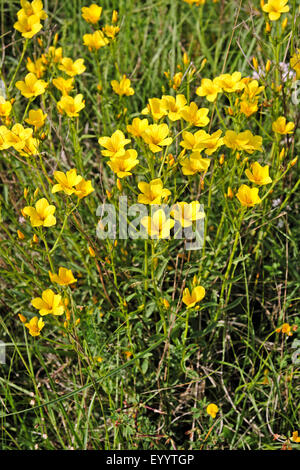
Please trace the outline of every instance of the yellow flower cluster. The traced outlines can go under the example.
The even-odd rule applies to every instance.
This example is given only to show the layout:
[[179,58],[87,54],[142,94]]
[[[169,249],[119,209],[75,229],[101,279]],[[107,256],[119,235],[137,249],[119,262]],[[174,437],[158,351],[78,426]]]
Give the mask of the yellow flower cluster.
[[18,21],[14,24],[14,28],[20,32],[21,32],[22,36],[28,39],[32,38],[36,34],[42,29],[42,25],[39,21],[47,19],[47,15],[43,9],[43,4],[41,0],[34,0],[30,3],[29,1],[25,0],[20,1],[22,7],[17,13]]

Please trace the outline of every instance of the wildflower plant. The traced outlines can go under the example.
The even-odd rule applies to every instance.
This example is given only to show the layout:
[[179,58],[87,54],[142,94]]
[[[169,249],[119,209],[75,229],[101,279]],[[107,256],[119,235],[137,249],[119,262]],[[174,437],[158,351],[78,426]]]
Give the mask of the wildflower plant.
[[125,1],[100,3],[80,2],[79,10],[68,0],[57,6],[38,0],[21,0],[18,9],[15,2],[4,2],[0,13],[10,20],[1,22],[3,49],[0,77],[0,230],[1,340],[7,343],[5,364],[1,364],[1,440],[3,449],[152,449],[167,450],[296,448],[299,443],[299,390],[296,383],[300,365],[293,360],[292,340],[298,341],[299,281],[299,107],[292,103],[299,76],[299,8],[294,0],[250,2],[206,0]]

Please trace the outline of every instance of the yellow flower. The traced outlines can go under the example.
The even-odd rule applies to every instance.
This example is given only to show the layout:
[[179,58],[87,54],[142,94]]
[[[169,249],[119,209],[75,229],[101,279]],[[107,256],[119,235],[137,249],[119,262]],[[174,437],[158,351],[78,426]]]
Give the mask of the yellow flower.
[[39,19],[43,20],[47,18],[48,17],[45,11],[43,11],[43,4],[41,0],[33,0],[30,4],[30,2],[26,0],[22,0],[20,1],[22,9],[18,11],[17,15],[20,16],[25,15],[29,17],[33,15],[37,16]]
[[32,136],[33,130],[29,128],[25,129],[21,124],[18,123],[13,126],[11,130],[10,130],[4,126],[0,126],[0,145],[1,149],[6,149],[12,146],[15,150],[20,151],[25,147],[26,143]]
[[122,156],[125,154],[125,148],[124,148],[126,144],[130,143],[130,139],[126,139],[122,131],[118,130],[113,133],[111,137],[101,137],[97,140],[99,144],[106,149],[101,151],[102,155],[107,157],[114,158]]
[[109,166],[113,172],[117,174],[118,178],[123,178],[132,174],[130,171],[133,168],[140,162],[137,158],[137,151],[133,149],[128,149],[123,156],[111,159],[108,163]]
[[160,205],[163,198],[168,196],[172,193],[167,189],[163,188],[163,184],[162,179],[158,178],[153,180],[149,183],[143,182],[138,183],[138,187],[142,194],[138,194],[138,202],[142,204],[156,204]]
[[10,115],[12,108],[11,102],[10,101],[6,101],[4,97],[0,95],[0,116],[3,117],[7,117]]
[[271,21],[275,21],[279,19],[282,13],[285,13],[289,11],[289,6],[287,6],[288,0],[268,0],[268,3],[266,4],[262,7],[263,11],[269,14],[269,18]]
[[292,327],[287,323],[284,323],[281,327],[277,328],[276,331],[277,333],[282,332],[282,333],[288,335],[286,336],[291,336],[294,334],[291,331]]
[[87,196],[94,191],[91,180],[86,181],[86,180],[83,179],[76,185],[75,190],[76,188],[75,193],[78,198],[81,199]]
[[17,234],[19,239],[22,240],[26,237],[25,236],[20,230],[17,230]]
[[63,267],[60,267],[59,270],[58,274],[53,273],[49,271],[49,276],[52,283],[56,283],[62,286],[66,286],[74,283],[78,281],[74,277],[72,271],[67,269]]
[[30,217],[31,226],[36,227],[41,226],[48,227],[52,226],[56,224],[56,219],[53,214],[57,208],[53,205],[49,205],[48,201],[44,197],[36,202],[35,207],[29,206],[24,207],[23,212],[26,215]]
[[179,72],[175,74],[172,79],[173,81],[172,89],[177,90],[180,86],[182,81],[183,75],[183,73],[181,72]]
[[135,137],[141,137],[146,128],[148,127],[149,123],[147,119],[134,118],[131,124],[132,125],[127,125],[127,131]]
[[[14,24],[14,28],[23,34],[21,35],[29,40],[31,38],[40,31],[42,27],[39,17],[35,15],[28,16],[23,13],[22,14],[18,14],[18,21]],[[20,13],[21,9],[19,12]]]
[[232,75],[228,74],[223,74],[221,75],[215,79],[215,84],[219,86],[222,90],[228,93],[232,93],[237,91],[241,91],[245,86],[244,82],[241,79],[241,73],[239,72],[234,72]]
[[54,46],[50,46],[47,53],[44,57],[46,63],[51,62],[56,63],[60,63],[62,59],[62,47],[56,48]]
[[168,114],[168,118],[172,121],[176,121],[181,119],[181,111],[185,106],[187,102],[186,97],[182,94],[178,94],[180,95],[176,95],[176,98],[170,95],[166,95],[162,96],[162,104],[163,106],[166,110]]
[[206,1],[207,0],[183,0],[184,2],[188,4],[197,6],[204,5]]
[[147,107],[142,110],[142,114],[145,115],[150,114],[155,121],[156,121],[160,119],[167,114],[167,110],[165,108],[165,104],[161,99],[155,98],[150,98],[148,101]]
[[229,130],[230,131],[226,131],[225,136],[222,142],[229,148],[239,151],[245,151],[251,154],[256,150],[258,151],[262,151],[262,137],[258,136],[253,136],[251,132],[247,130],[241,133],[237,133],[233,131]]
[[55,171],[54,173],[54,177],[58,184],[55,184],[52,189],[52,193],[57,193],[55,192],[63,191],[65,194],[70,195],[74,193],[76,191],[75,186],[81,182],[83,176],[77,175],[77,171],[76,169],[72,169],[64,173],[60,171]]
[[248,186],[244,184],[242,184],[237,193],[236,196],[239,200],[242,206],[248,207],[252,207],[255,205],[260,203],[261,201],[258,194],[258,188],[251,188]]
[[99,20],[101,16],[102,11],[102,7],[99,6],[95,4],[92,4],[88,7],[82,7],[81,12],[82,10],[82,16],[85,21],[92,24],[96,24]]
[[149,125],[145,130],[142,136],[144,140],[149,146],[150,150],[155,153],[162,151],[162,146],[169,146],[172,142],[172,138],[168,137],[169,131],[168,125],[164,123],[159,125],[155,124]]
[[118,19],[118,11],[114,10],[112,14],[112,23],[117,23]]
[[284,135],[288,134],[292,134],[295,126],[296,125],[292,122],[286,123],[286,118],[282,116],[272,123],[272,130],[276,133],[278,133]]
[[117,26],[109,25],[104,25],[106,26],[102,28],[102,30],[106,36],[112,39],[114,39],[116,35],[120,30],[121,29]]
[[26,323],[27,321],[26,317],[24,315],[20,314],[18,314],[18,316],[20,320],[22,323]]
[[146,216],[141,219],[141,224],[146,228],[148,233],[151,237],[156,238],[162,239],[169,238],[171,228],[173,228],[175,222],[171,219],[167,219],[165,213],[161,208],[154,213],[152,217]]
[[229,199],[233,199],[234,195],[233,191],[232,191],[231,187],[228,187],[227,192],[227,196]]
[[46,69],[45,65],[44,67],[43,59],[41,58],[37,59],[34,63],[28,56],[26,67],[28,71],[35,74],[37,78],[41,78],[43,76]]
[[131,83],[130,79],[127,78],[124,74],[122,78],[119,83],[117,80],[115,80],[111,81],[111,85],[113,89],[114,92],[120,96],[127,95],[125,96],[130,96],[134,94],[134,90],[131,86],[130,88]]
[[215,418],[217,413],[218,413],[219,409],[217,405],[213,404],[209,404],[206,409],[207,413],[213,418]]
[[185,106],[181,111],[181,116],[184,120],[197,127],[202,127],[206,126],[209,122],[209,118],[207,116],[209,111],[208,108],[200,108],[199,110],[195,102],[191,102],[189,106]]
[[43,328],[45,324],[41,317],[39,320],[37,316],[36,316],[31,319],[30,320],[29,322],[25,323],[25,327],[28,328],[30,335],[34,337],[39,336],[41,331]]
[[83,37],[83,44],[88,47],[90,51],[94,50],[98,50],[103,47],[107,45],[110,41],[105,37],[103,32],[99,30],[98,30],[91,34],[85,34]]
[[[179,144],[185,148],[190,149],[196,151],[201,151],[205,148],[205,154],[210,155],[216,151],[219,147],[223,145],[223,138],[221,138],[222,130],[217,131],[211,135],[207,133],[203,130],[198,130],[191,138],[192,134],[190,133],[183,133],[184,141]],[[193,144],[193,146],[190,145]]]
[[248,169],[245,170],[245,173],[248,178],[251,182],[256,184],[259,185],[264,185],[268,184],[272,182],[272,180],[269,175],[269,166],[267,165],[263,167],[257,162],[255,162],[251,164],[251,171]]
[[36,75],[32,73],[28,73],[25,78],[24,81],[17,81],[16,84],[16,88],[18,88],[21,92],[21,93],[24,97],[29,98],[35,97],[44,93],[46,88],[49,85],[43,80],[39,80],[36,76]]
[[251,102],[245,100],[244,102],[244,100],[240,102],[240,112],[246,116],[246,117],[250,117],[253,114],[257,112],[258,108],[258,103],[257,101]]
[[194,175],[197,173],[201,172],[205,172],[207,171],[210,164],[210,159],[204,158],[201,156],[200,152],[195,152],[191,154],[190,158],[186,158],[179,163],[182,165],[182,171],[184,175]]
[[40,128],[44,126],[47,115],[43,113],[42,109],[37,109],[39,110],[31,110],[29,111],[29,115],[27,119],[24,121],[33,126],[34,126],[35,130],[35,131]]
[[95,257],[96,255],[94,249],[90,246],[88,246],[88,250],[91,257]]
[[300,436],[298,436],[298,431],[294,431],[292,434],[291,442],[292,441],[298,443],[300,443]]
[[50,288],[42,292],[42,297],[38,297],[34,298],[31,302],[34,308],[38,309],[41,316],[52,314],[56,316],[62,315],[65,310],[64,304],[63,306],[62,298],[60,294],[55,294]]
[[215,79],[213,80],[207,79],[205,78],[201,80],[201,86],[196,89],[196,94],[201,97],[205,96],[208,101],[213,103],[216,99],[218,94],[222,92],[222,90],[218,84],[217,84]]
[[244,78],[245,87],[242,96],[241,95],[242,100],[251,101],[257,97],[265,88],[264,86],[259,86],[259,84],[257,80],[245,81],[245,79]]
[[292,68],[296,71],[296,76],[298,80],[300,77],[300,49],[297,49],[297,50],[291,58],[290,60],[290,64]]
[[204,298],[205,294],[205,288],[201,286],[197,286],[193,288],[191,294],[188,288],[185,288],[184,291],[182,299],[183,303],[187,306],[188,309],[193,307]]
[[86,69],[85,65],[84,64],[84,59],[77,59],[77,60],[73,62],[72,58],[65,57],[61,59],[61,65],[59,65],[59,69],[66,73],[68,75],[72,77],[83,73]]
[[200,219],[204,218],[204,213],[200,211],[200,204],[198,201],[194,201],[190,203],[184,202],[179,202],[174,205],[171,212],[171,216],[180,223],[182,227],[192,227],[192,222]]
[[58,103],[57,101],[57,107],[59,111],[59,112],[63,113],[64,112],[70,117],[75,117],[79,116],[79,112],[85,107],[85,100],[83,100],[83,95],[81,94],[77,94],[74,98],[68,95],[64,95]]
[[74,78],[66,79],[62,78],[64,77],[59,77],[54,79],[53,79],[52,83],[60,92],[61,90],[62,95],[68,95],[70,91],[75,87],[73,86]]

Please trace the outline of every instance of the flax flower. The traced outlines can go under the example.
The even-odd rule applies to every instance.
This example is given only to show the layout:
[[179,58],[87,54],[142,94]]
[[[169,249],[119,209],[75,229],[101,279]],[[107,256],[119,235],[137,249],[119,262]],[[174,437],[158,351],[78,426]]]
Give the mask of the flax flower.
[[20,16],[26,15],[28,17],[32,16],[36,16],[41,20],[45,20],[48,16],[44,10],[43,9],[43,4],[41,0],[34,0],[30,3],[29,1],[25,0],[20,0],[21,5],[22,9],[18,11],[17,15]]
[[163,239],[169,238],[170,234],[170,231],[173,227],[175,222],[171,219],[167,219],[165,213],[161,208],[154,213],[152,217],[146,216],[141,219],[141,224],[146,228],[147,232],[152,238],[156,238]]
[[296,71],[296,76],[298,80],[300,77],[300,49],[297,49],[292,57],[291,56],[290,63],[291,67]]
[[126,139],[122,131],[118,130],[113,133],[111,137],[101,137],[97,140],[99,144],[106,149],[101,151],[102,155],[108,157],[113,158],[123,156],[125,153],[125,145],[130,144],[130,139]]
[[170,95],[166,95],[162,96],[162,100],[163,106],[166,110],[168,114],[168,118],[172,121],[176,121],[181,119],[181,112],[182,110],[185,106],[187,102],[186,98],[183,94],[179,94],[174,97]]
[[197,286],[193,288],[191,294],[188,288],[185,288],[184,291],[182,299],[183,303],[187,306],[188,309],[193,307],[203,299],[205,295],[205,291],[204,287],[200,286]]
[[32,299],[31,303],[34,308],[38,309],[41,316],[46,316],[44,315],[52,314],[56,316],[63,315],[65,308],[63,304],[61,294],[55,294],[50,288],[42,292],[42,297],[37,297]]
[[11,130],[8,129],[4,130],[4,128],[1,128],[1,133],[5,142],[7,146],[6,148],[10,147],[12,146],[15,150],[20,151],[26,146],[26,142],[32,137],[33,131],[31,128],[25,128],[20,124],[18,123],[13,126]]
[[186,121],[192,125],[196,127],[205,127],[209,122],[209,118],[207,117],[209,110],[208,108],[202,108],[198,109],[198,107],[195,102],[191,102],[189,106],[185,106],[181,111],[181,117]]
[[30,39],[42,29],[42,25],[38,16],[34,15],[28,16],[24,14],[19,14],[18,17],[18,21],[14,24],[14,28],[20,32],[24,38]]
[[0,95],[0,117],[6,117],[6,118],[10,115],[12,108],[11,102],[6,100],[5,99],[4,97]]
[[55,205],[50,205],[46,199],[42,198],[36,202],[35,207],[29,206],[24,207],[23,212],[26,215],[30,217],[31,226],[36,227],[41,226],[48,227],[52,226],[56,224],[56,219],[53,215],[56,209]]
[[81,12],[82,10],[82,16],[85,21],[92,24],[96,24],[99,20],[101,16],[102,11],[102,7],[101,7],[96,4],[92,4],[88,7],[82,7]]
[[196,174],[200,172],[205,172],[207,171],[210,164],[210,159],[204,158],[201,156],[200,152],[195,152],[191,154],[190,158],[186,158],[180,162],[182,169],[183,174],[187,176],[191,176]]
[[70,195],[74,193],[76,191],[75,186],[79,184],[82,180],[82,176],[78,175],[77,174],[77,170],[74,168],[64,173],[60,171],[55,171],[54,173],[54,177],[58,184],[55,184],[52,189],[52,193],[57,193],[55,192],[63,191],[65,194]]
[[40,319],[36,316],[31,319],[30,320],[29,322],[25,323],[25,327],[28,328],[29,332],[30,335],[34,337],[39,336],[41,331],[43,328],[45,324],[41,317]]
[[219,410],[218,406],[214,404],[209,404],[206,409],[207,413],[214,419]]
[[117,35],[120,30],[121,29],[117,26],[109,25],[105,25],[102,29],[102,30],[106,36],[110,38],[110,39],[114,39],[116,35]]
[[46,68],[44,64],[44,62],[42,58],[40,58],[35,61],[32,61],[28,56],[26,67],[28,71],[35,74],[38,79],[42,77],[44,75]]
[[40,128],[44,126],[47,115],[43,113],[42,109],[37,109],[39,110],[30,110],[29,113],[28,118],[24,121],[33,126],[34,126],[35,130],[35,131]]
[[251,182],[256,184],[259,185],[264,185],[269,184],[273,181],[272,180],[269,175],[269,166],[267,165],[263,167],[257,162],[255,162],[251,164],[251,171],[248,169],[245,170],[245,173],[248,178]]
[[141,137],[146,128],[149,126],[149,123],[147,119],[134,118],[131,124],[132,125],[127,125],[127,132],[134,136],[135,137]]
[[269,18],[271,21],[275,21],[279,19],[282,13],[285,13],[289,11],[288,0],[268,0],[268,3],[262,6],[263,11],[269,14]]
[[74,277],[72,271],[67,269],[63,267],[60,267],[59,270],[58,274],[50,272],[51,271],[48,272],[50,279],[52,283],[56,283],[62,286],[66,286],[74,283],[78,281]]
[[150,150],[155,153],[162,151],[162,146],[169,146],[172,142],[172,138],[168,137],[169,131],[168,125],[164,123],[165,124],[153,124],[148,126],[145,130],[142,136],[144,140],[149,146]]
[[98,30],[91,34],[85,34],[83,37],[83,44],[88,47],[90,51],[94,50],[98,50],[101,48],[106,46],[109,42],[109,40],[105,37],[103,32],[99,30]]
[[199,130],[194,134],[187,132],[183,132],[183,141],[179,142],[181,146],[189,150],[197,151],[197,150],[201,152],[204,148],[206,154],[210,155],[216,151],[219,147],[223,145],[223,138],[221,138],[222,130],[217,131],[211,135],[207,133],[203,130]]
[[108,163],[109,166],[113,172],[117,174],[118,178],[123,178],[132,174],[131,171],[139,162],[137,158],[137,151],[133,149],[128,149],[123,156],[111,159]]
[[70,58],[66,57],[61,59],[61,64],[58,68],[64,72],[68,75],[72,77],[83,73],[86,69],[85,65],[84,64],[84,59],[77,59],[77,60],[73,62],[74,61]]
[[146,107],[142,110],[142,114],[145,115],[150,114],[155,121],[159,120],[166,115],[167,115],[167,111],[165,107],[165,101],[164,103],[161,99],[155,98],[150,98]]
[[94,191],[91,180],[86,180],[82,179],[76,186],[75,189],[75,193],[78,198],[81,199],[88,196],[88,195]]
[[213,80],[209,80],[211,79],[204,78],[201,82],[201,86],[196,89],[196,93],[198,96],[205,97],[210,102],[214,102],[216,99],[219,93],[222,93],[222,90],[220,86],[216,83],[215,79]]
[[27,98],[31,98],[35,97],[44,93],[46,88],[49,85],[43,80],[38,79],[35,74],[31,73],[28,73],[25,78],[24,81],[17,81],[16,83],[16,87],[20,90],[22,95]]
[[120,96],[127,95],[125,96],[130,96],[134,94],[134,90],[131,86],[130,87],[131,83],[130,79],[125,76],[127,75],[123,75],[123,76],[119,83],[117,80],[115,80],[111,81],[111,85],[113,89],[114,92]]
[[258,194],[258,188],[251,188],[248,186],[244,184],[242,184],[238,191],[236,195],[240,202],[242,206],[247,207],[252,207],[255,205],[260,203],[261,201]]
[[234,131],[228,130],[230,131],[226,131],[225,136],[222,142],[229,148],[239,151],[245,151],[251,154],[255,151],[262,151],[262,137],[258,136],[253,136],[251,132],[247,130],[241,133],[237,133]]
[[163,188],[163,184],[162,179],[158,178],[153,180],[149,183],[143,182],[138,183],[138,187],[142,194],[138,194],[138,202],[142,204],[156,204],[160,205],[162,200],[171,194],[170,190]]
[[85,100],[83,100],[83,95],[81,94],[77,94],[74,98],[68,95],[65,95],[61,97],[60,101],[57,102],[57,107],[59,112],[61,113],[65,112],[69,117],[77,117],[79,116],[79,112],[85,107]]
[[172,207],[171,215],[175,220],[179,222],[182,227],[191,227],[193,222],[198,220],[204,218],[204,213],[199,211],[201,207],[199,201],[194,201],[190,203],[184,202],[179,202]]
[[281,135],[291,134],[293,133],[295,126],[296,125],[292,122],[286,122],[286,118],[282,116],[272,123],[272,130],[276,133],[283,134]]
[[62,94],[63,95],[68,95],[70,91],[72,91],[74,87],[73,84],[74,82],[74,78],[66,79],[62,78],[64,77],[59,77],[54,79],[53,79],[52,83]]
[[241,78],[241,73],[239,72],[235,72],[232,74],[223,74],[218,77],[215,78],[215,84],[221,88],[224,92],[231,93],[243,90],[245,86],[245,85]]

